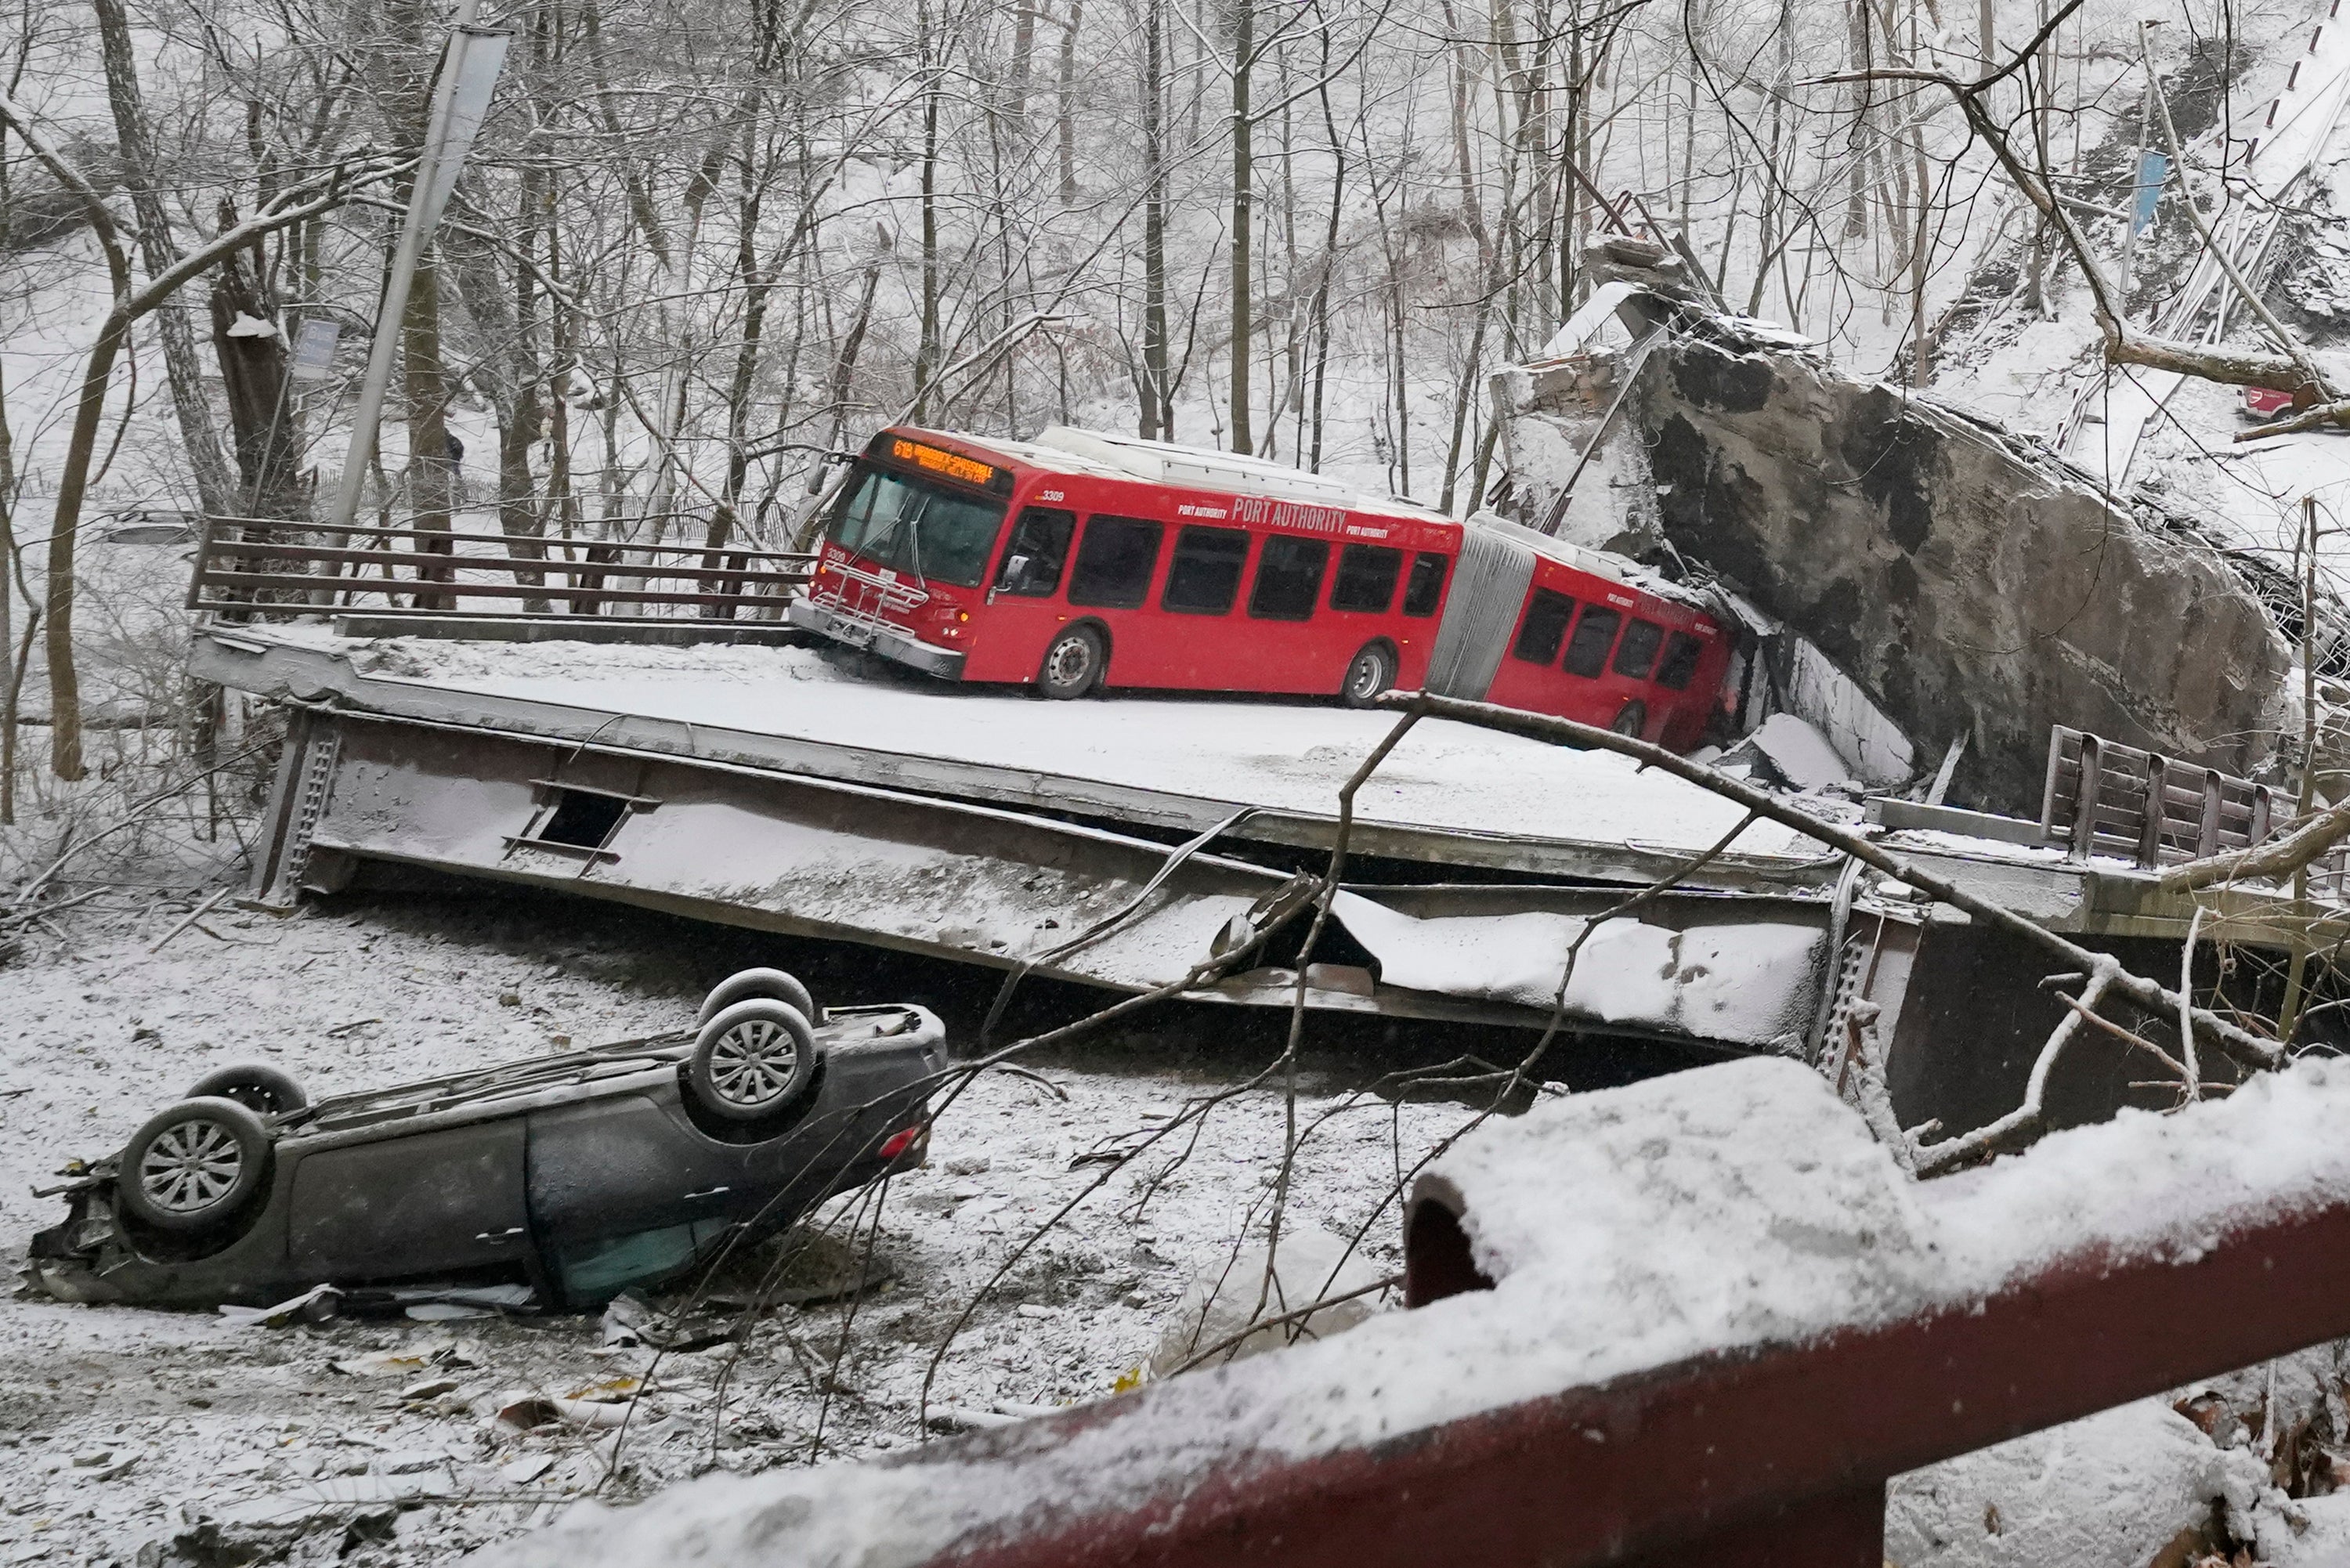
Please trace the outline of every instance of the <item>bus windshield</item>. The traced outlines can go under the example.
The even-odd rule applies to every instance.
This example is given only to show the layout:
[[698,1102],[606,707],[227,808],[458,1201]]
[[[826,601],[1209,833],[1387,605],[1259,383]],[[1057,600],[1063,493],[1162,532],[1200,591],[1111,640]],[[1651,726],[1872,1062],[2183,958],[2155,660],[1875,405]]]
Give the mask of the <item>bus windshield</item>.
[[982,582],[1005,514],[1004,504],[973,497],[860,462],[834,515],[828,535],[833,543],[868,560],[922,579],[972,588]]

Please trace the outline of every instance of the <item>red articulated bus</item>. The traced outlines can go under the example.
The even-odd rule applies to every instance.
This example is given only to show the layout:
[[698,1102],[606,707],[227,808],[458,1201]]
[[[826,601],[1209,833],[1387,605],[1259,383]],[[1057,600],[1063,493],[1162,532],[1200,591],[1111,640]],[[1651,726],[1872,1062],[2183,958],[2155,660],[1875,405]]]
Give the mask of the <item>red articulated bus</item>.
[[1582,720],[1687,751],[1703,739],[1731,652],[1723,626],[1686,596],[1625,563],[1490,517],[1462,523],[1397,500],[1367,498],[1329,479],[1248,457],[1055,426],[1025,443],[899,427],[875,436],[832,501],[814,582],[789,610],[794,624],[947,680],[1026,684],[1050,698],[1076,698],[1104,688],[1330,695],[1360,706],[1391,688],[1420,689]]

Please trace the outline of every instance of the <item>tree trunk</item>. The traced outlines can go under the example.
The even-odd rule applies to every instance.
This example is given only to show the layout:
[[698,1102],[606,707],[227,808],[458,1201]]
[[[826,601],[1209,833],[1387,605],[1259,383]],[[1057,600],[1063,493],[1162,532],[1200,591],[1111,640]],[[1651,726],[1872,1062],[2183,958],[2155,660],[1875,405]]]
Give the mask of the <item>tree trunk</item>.
[[1073,204],[1080,194],[1076,170],[1076,47],[1082,15],[1082,0],[1067,0],[1068,6],[1061,36],[1058,66],[1057,130],[1059,169],[1059,199],[1064,205]]
[[73,782],[84,776],[78,682],[72,640],[78,524],[101,422],[112,366],[129,338],[132,319],[125,305],[120,303],[104,320],[85,368],[57,491],[56,521],[48,538],[45,558],[44,636],[52,721],[51,772],[58,778]]
[[[286,334],[257,251],[231,254],[215,275],[209,300],[214,351],[223,375],[238,469],[239,493],[231,508],[235,514],[269,519],[297,519],[307,514],[308,505],[299,480],[305,444],[291,393]],[[232,335],[241,317],[277,328],[265,335]]]
[[[11,634],[13,630],[12,587],[18,560],[13,522],[16,490],[12,431],[7,417],[5,375],[0,373],[0,826],[13,826],[16,775],[16,706],[23,676],[22,661],[16,653]],[[36,617],[36,606],[26,607]]]
[[[422,534],[442,535],[418,540],[421,553],[453,556],[452,521],[457,465],[452,462],[445,415],[450,389],[442,357],[439,270],[434,250],[428,246],[416,266],[402,325],[401,357],[409,445],[407,477],[413,526]],[[421,593],[415,597],[416,607],[444,610],[455,607],[452,596]],[[419,566],[421,582],[452,581],[453,572],[447,566]]]
[[[138,220],[138,244],[149,277],[159,275],[178,259],[161,195],[164,181],[153,154],[152,135],[144,111],[130,28],[120,0],[91,0],[98,22],[109,102],[117,130],[123,181]],[[184,316],[168,309],[159,315],[156,326],[163,349],[167,381],[202,508],[213,515],[233,514],[236,492],[213,426],[192,330]]]
[[939,141],[940,97],[934,73],[929,5],[925,0],[918,5],[918,52],[925,78],[922,119],[923,139],[920,178],[921,311],[919,343],[914,370],[913,420],[924,423],[929,413],[928,394],[940,356],[939,244],[936,195]]
[[1251,82],[1253,51],[1253,0],[1233,0],[1233,50],[1232,68],[1232,201],[1230,438],[1232,452],[1246,454],[1252,452],[1251,370],[1253,295],[1253,186]]
[[1143,120],[1145,149],[1145,265],[1144,382],[1139,433],[1145,439],[1173,439],[1171,389],[1169,385],[1170,348],[1166,272],[1164,0],[1147,0]]

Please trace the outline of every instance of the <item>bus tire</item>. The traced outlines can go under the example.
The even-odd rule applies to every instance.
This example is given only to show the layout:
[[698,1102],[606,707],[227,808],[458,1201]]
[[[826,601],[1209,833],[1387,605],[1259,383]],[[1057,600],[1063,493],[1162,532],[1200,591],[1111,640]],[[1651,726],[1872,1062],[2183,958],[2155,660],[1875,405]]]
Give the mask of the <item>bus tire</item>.
[[1374,641],[1360,649],[1350,663],[1344,679],[1340,694],[1347,706],[1366,709],[1374,705],[1377,699],[1393,687],[1397,676],[1398,659],[1393,650],[1384,641]]
[[1055,637],[1044,654],[1036,681],[1036,691],[1049,700],[1074,700],[1086,696],[1099,686],[1106,670],[1107,653],[1101,632],[1088,625],[1069,627]]
[[1646,726],[1647,717],[1645,703],[1634,699],[1624,705],[1609,727],[1613,732],[1637,739],[1640,738]]

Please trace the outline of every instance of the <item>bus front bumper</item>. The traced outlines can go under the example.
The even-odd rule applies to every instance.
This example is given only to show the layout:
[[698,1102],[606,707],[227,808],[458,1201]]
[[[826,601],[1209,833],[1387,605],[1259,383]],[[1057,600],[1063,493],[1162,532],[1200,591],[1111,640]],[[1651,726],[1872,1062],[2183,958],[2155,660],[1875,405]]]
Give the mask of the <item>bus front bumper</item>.
[[803,597],[791,601],[786,614],[791,624],[846,645],[862,649],[941,679],[960,680],[967,655],[927,645],[899,629],[846,616]]

